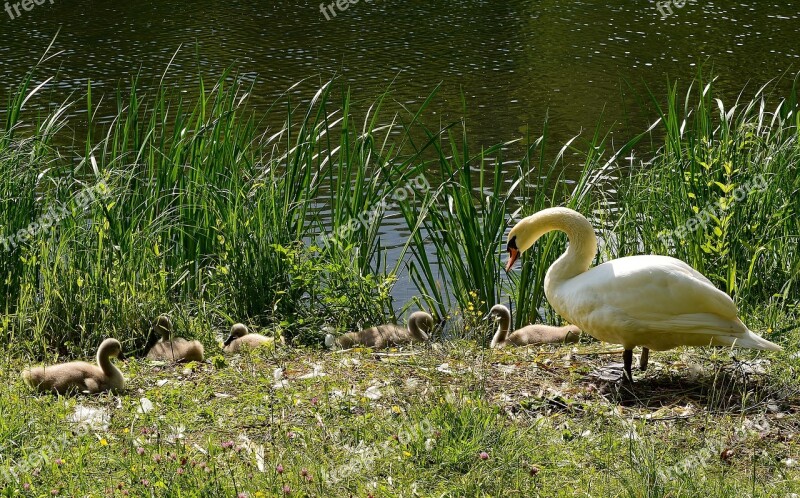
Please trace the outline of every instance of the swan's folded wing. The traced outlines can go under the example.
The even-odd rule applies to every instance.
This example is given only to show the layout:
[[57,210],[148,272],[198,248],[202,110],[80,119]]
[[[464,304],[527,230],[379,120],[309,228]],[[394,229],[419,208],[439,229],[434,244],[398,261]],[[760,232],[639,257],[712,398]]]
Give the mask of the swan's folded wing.
[[661,256],[641,256],[615,260],[610,262],[618,277],[614,279],[617,290],[615,294],[625,300],[624,304],[642,315],[635,317],[647,320],[651,316],[698,314],[713,314],[728,319],[737,319],[737,309],[732,299],[726,294],[715,287],[708,279],[685,263],[673,258]]
[[747,328],[738,320],[736,306],[729,296],[712,285],[709,280],[686,264],[676,259],[662,256],[635,256],[611,261],[598,266],[570,280],[559,297],[568,311],[565,316],[586,317],[590,323],[578,324],[584,325],[590,333],[593,327],[611,327],[641,331],[675,331],[676,327],[686,332],[704,334],[717,331],[729,334],[746,334]]

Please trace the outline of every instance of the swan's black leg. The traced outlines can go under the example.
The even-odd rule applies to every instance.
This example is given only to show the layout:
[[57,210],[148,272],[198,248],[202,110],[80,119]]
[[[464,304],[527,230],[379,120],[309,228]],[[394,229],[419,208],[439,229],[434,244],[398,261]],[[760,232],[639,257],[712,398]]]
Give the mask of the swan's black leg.
[[625,376],[625,380],[632,383],[633,379],[632,378],[632,367],[633,351],[630,349],[626,349],[623,353],[624,370]]
[[640,370],[642,371],[646,371],[648,365],[649,355],[649,348],[643,346],[642,351],[640,358]]

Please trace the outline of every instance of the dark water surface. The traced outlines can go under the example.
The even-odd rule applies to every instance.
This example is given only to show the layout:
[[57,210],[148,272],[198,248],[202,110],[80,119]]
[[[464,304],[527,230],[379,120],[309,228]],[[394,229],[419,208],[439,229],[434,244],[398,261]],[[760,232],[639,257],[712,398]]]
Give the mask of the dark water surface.
[[[655,2],[635,1],[524,2],[520,1],[360,1],[326,20],[318,2],[236,0],[175,2],[166,1],[36,0],[44,3],[12,19],[7,11],[0,11],[0,94],[6,95],[40,56],[60,26],[61,31],[54,47],[64,52],[48,65],[56,77],[50,86],[59,90],[46,95],[60,103],[72,92],[83,93],[90,78],[96,92],[110,91],[141,68],[144,84],[163,72],[178,47],[183,45],[170,74],[189,91],[195,91],[198,67],[213,77],[230,65],[255,83],[255,103],[266,106],[296,82],[309,78],[296,92],[308,99],[315,87],[335,74],[352,87],[354,97],[371,101],[393,81],[393,98],[402,103],[420,102],[442,81],[441,105],[445,112],[460,114],[460,92],[465,92],[469,128],[476,142],[487,144],[519,137],[528,126],[537,131],[549,110],[554,136],[561,141],[595,125],[604,111],[606,120],[637,131],[653,116],[642,116],[623,81],[641,90],[645,82],[658,93],[665,93],[667,77],[688,81],[702,64],[711,65],[720,78],[716,87],[733,98],[748,82],[755,88],[800,66],[800,2],[688,2],[664,17]],[[7,3],[14,15],[14,0]]]
[[[683,7],[659,8],[656,2],[624,0],[612,2],[588,1],[359,1],[333,16],[329,8],[324,15],[318,2],[235,0],[174,2],[154,0],[47,0],[16,17],[12,0],[4,5],[12,12],[0,11],[0,93],[4,101],[43,52],[60,27],[54,48],[63,52],[47,64],[39,79],[55,75],[43,97],[29,105],[28,114],[82,93],[91,79],[94,94],[110,93],[138,71],[145,86],[164,71],[177,48],[182,45],[170,72],[172,81],[193,93],[199,71],[212,78],[229,66],[254,84],[253,103],[265,108],[296,82],[307,79],[293,91],[299,101],[310,98],[321,83],[334,75],[351,87],[353,97],[370,103],[393,82],[392,97],[401,104],[419,105],[439,82],[443,85],[435,108],[444,121],[461,116],[461,93],[465,94],[467,122],[473,144],[487,145],[540,132],[545,115],[549,112],[551,137],[557,145],[600,122],[615,126],[615,136],[624,141],[655,118],[637,105],[633,95],[648,86],[660,95],[665,94],[667,78],[688,83],[701,66],[712,68],[719,77],[716,87],[725,99],[733,99],[747,86],[746,96],[768,81],[800,69],[800,2],[755,1],[739,2],[688,1]],[[387,234],[398,234],[390,225]]]

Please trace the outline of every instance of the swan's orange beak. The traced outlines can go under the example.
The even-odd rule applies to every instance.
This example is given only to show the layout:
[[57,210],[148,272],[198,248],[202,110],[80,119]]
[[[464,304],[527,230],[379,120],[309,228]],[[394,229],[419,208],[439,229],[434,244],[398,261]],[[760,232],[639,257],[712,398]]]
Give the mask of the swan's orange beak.
[[509,272],[518,258],[519,256],[519,250],[516,248],[508,247],[509,258],[504,271]]
[[505,268],[505,271],[508,273],[511,269],[518,258],[520,253],[516,243],[516,235],[508,241],[507,247],[507,251],[509,255],[509,259]]

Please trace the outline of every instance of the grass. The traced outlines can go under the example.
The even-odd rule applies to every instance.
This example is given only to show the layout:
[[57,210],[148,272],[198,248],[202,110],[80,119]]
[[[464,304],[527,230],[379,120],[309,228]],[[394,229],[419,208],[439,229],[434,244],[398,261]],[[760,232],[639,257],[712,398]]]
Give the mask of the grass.
[[[546,347],[487,352],[470,341],[454,341],[376,355],[366,349],[334,354],[299,348],[262,349],[245,356],[175,367],[131,359],[121,366],[130,384],[124,395],[57,398],[31,395],[13,372],[20,362],[3,363],[2,378],[11,388],[0,393],[2,473],[17,476],[5,485],[5,496],[77,496],[238,496],[281,496],[286,486],[293,496],[555,496],[580,490],[591,496],[785,496],[800,491],[798,432],[798,394],[795,350],[770,357],[767,363],[735,363],[725,351],[697,349],[655,355],[651,370],[638,377],[635,397],[588,375],[607,360],[609,349],[587,341],[575,347]],[[88,430],[68,421],[80,406],[104,411],[108,420]]]
[[[7,251],[0,242],[0,341],[7,345],[0,360],[0,379],[11,387],[0,393],[0,462],[5,496],[82,495],[183,496],[280,496],[285,488],[299,496],[560,496],[580,489],[590,496],[788,496],[797,490],[798,330],[800,143],[796,87],[778,100],[765,88],[731,106],[715,98],[713,84],[698,78],[680,99],[677,85],[651,101],[661,120],[620,146],[599,128],[552,149],[545,121],[543,136],[476,149],[463,122],[429,125],[426,109],[436,100],[436,89],[414,110],[395,104],[389,91],[366,106],[330,81],[308,100],[297,104],[288,95],[265,112],[284,121],[276,130],[246,102],[250,89],[227,71],[210,84],[199,74],[195,99],[163,84],[144,92],[137,77],[109,100],[87,89],[33,122],[25,112],[27,104],[47,97],[36,66],[9,98],[4,130],[0,131],[0,236],[15,236]],[[695,266],[736,299],[746,324],[786,348],[776,355],[701,349],[657,354],[632,396],[591,377],[592,370],[620,352],[586,341],[576,348],[487,351],[486,311],[496,302],[511,301],[516,324],[560,321],[541,292],[546,269],[565,249],[565,236],[551,233],[523,256],[520,271],[501,272],[504,235],[517,218],[552,205],[567,205],[592,217],[602,241],[598,260],[648,252],[673,255]],[[154,316],[170,312],[181,336],[201,339],[211,358],[207,363],[176,367],[129,359],[123,366],[130,387],[121,395],[57,398],[29,394],[16,372],[29,363],[88,357],[105,336],[121,337],[126,353],[141,356]],[[381,355],[362,350],[333,354],[318,351],[325,326],[342,331],[400,318],[415,307],[431,310],[443,325],[431,346]],[[286,345],[240,357],[222,358],[218,338],[236,320],[286,340]],[[391,262],[381,229],[386,215],[402,216],[408,235]],[[69,422],[78,404],[105,411],[108,422],[84,431]],[[75,109],[85,110],[88,133],[64,145]],[[393,286],[407,275],[419,293],[407,302],[396,303]],[[115,109],[111,123],[98,122],[110,105]],[[59,214],[48,229],[40,228],[49,213]],[[522,147],[521,158],[506,157]]]

